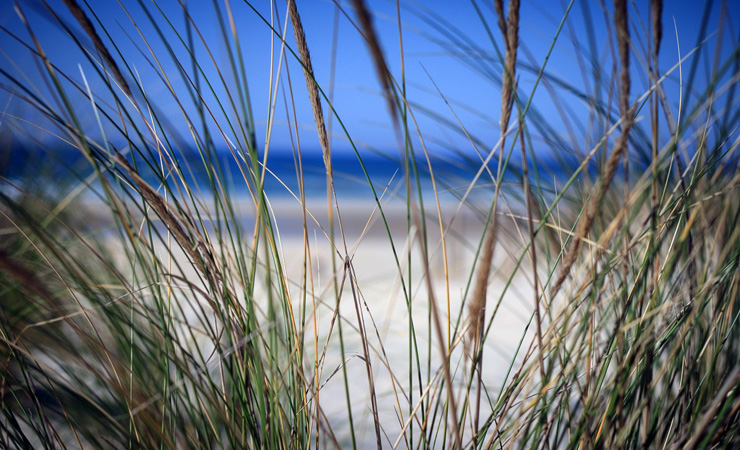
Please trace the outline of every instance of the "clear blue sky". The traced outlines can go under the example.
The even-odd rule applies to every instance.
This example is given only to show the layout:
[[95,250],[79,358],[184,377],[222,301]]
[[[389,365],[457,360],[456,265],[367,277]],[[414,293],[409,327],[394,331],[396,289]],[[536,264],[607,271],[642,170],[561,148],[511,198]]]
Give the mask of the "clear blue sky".
[[[491,147],[498,137],[500,67],[483,21],[487,22],[499,47],[502,42],[490,1],[478,2],[484,20],[478,16],[472,2],[458,1],[401,2],[401,15],[408,99],[424,107],[414,109],[426,142],[434,152],[456,149],[473,154],[473,147],[457,124],[459,120],[470,134]],[[343,12],[339,13],[334,106],[356,143],[384,150],[395,149],[395,140],[385,102],[379,95],[380,86],[365,43]],[[588,93],[594,78],[589,68],[585,74],[580,65],[577,48],[584,60],[594,57],[609,77],[612,65],[605,18],[600,2],[579,0],[571,11],[547,68],[548,73]],[[231,1],[243,52],[257,129],[257,142],[263,147],[269,109],[271,52],[279,56],[279,41],[274,41],[275,49],[271,50],[272,31],[245,2]],[[126,63],[138,70],[147,94],[168,117],[175,128],[187,138],[187,129],[172,97],[145,57],[151,58],[140,35],[117,1],[90,2],[123,54]],[[522,66],[542,64],[567,5],[566,1],[524,1],[522,6],[520,94],[528,94],[536,75]],[[40,1],[19,0],[21,5],[49,58],[73,79],[81,79],[79,63],[96,93],[104,92],[81,53]],[[318,81],[327,93],[329,89],[332,40],[337,6],[329,0],[298,1]],[[667,0],[663,16],[665,29],[661,55],[661,69],[665,71],[678,61],[678,48],[684,54],[696,45],[704,2]],[[368,1],[392,74],[401,81],[400,47],[395,1]],[[47,93],[38,74],[41,67],[6,31],[0,32],[0,68]],[[712,3],[708,34],[716,32],[723,17],[722,36],[716,34],[707,41],[712,56],[719,38],[722,42],[719,53],[725,57],[739,41],[740,9],[733,1]],[[319,148],[301,69],[291,55],[287,56],[304,151]],[[227,67],[227,56],[211,1],[189,1],[191,13],[221,68]],[[630,7],[634,41],[633,62],[634,72],[633,99],[647,89],[646,69],[640,69],[648,24],[645,5],[639,12]],[[1,75],[0,110],[39,122],[11,91],[17,89]],[[182,32],[184,21],[182,9],[175,0],[160,1],[161,14],[151,2],[144,2],[160,25],[166,28],[165,17]],[[533,104],[553,127],[567,134],[547,87],[541,84]],[[271,149],[288,149],[290,144],[283,101],[283,90],[279,90]],[[585,132],[579,127],[587,120],[588,108],[557,86],[559,102],[572,116],[572,131],[576,134]],[[0,25],[30,43],[11,1],[0,5]],[[157,42],[138,2],[125,0],[121,1],[145,35]],[[93,48],[60,0],[48,2],[86,46]],[[215,73],[202,45],[195,50],[208,75],[215,81]],[[333,146],[340,151],[349,147],[335,120]],[[80,107],[83,124],[91,130],[96,130],[92,109]],[[666,86],[671,103],[677,104],[677,73]],[[259,1],[252,5],[269,20],[271,12],[269,2]],[[173,32],[169,31],[167,39],[181,56],[185,55]],[[701,64],[698,76],[705,77],[711,70],[711,57]],[[280,26],[286,15],[285,2],[277,2]],[[456,125],[451,128],[425,113],[425,109]],[[172,61],[164,57],[164,73],[172,73]],[[350,3],[340,2],[344,12],[354,18]],[[186,92],[180,80],[174,83],[176,92]],[[153,48],[159,56],[165,56],[160,42]],[[287,44],[295,43],[289,26]],[[2,126],[7,128],[10,118],[4,117]],[[222,95],[223,88],[216,88],[217,95]],[[286,82],[284,65],[282,83]]]

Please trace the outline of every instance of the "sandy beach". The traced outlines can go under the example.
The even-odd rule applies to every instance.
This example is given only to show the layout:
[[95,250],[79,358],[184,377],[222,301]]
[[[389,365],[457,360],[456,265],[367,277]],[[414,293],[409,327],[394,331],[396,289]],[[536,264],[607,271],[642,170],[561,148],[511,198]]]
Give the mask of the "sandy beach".
[[[483,219],[468,207],[450,201],[440,205],[445,246],[443,248],[437,206],[431,202],[426,209],[426,230],[429,266],[424,267],[416,218],[408,225],[406,203],[396,199],[383,202],[384,222],[373,200],[339,199],[339,214],[335,216],[335,240],[330,242],[326,199],[311,199],[304,209],[298,200],[283,197],[268,203],[273,215],[277,239],[276,248],[280,254],[295,321],[305,340],[303,359],[307,374],[313,373],[317,360],[320,367],[318,405],[340,443],[349,441],[349,428],[343,366],[346,370],[356,437],[361,448],[376,447],[370,399],[371,390],[358,323],[363,327],[371,360],[372,376],[386,447],[397,444],[405,427],[419,428],[422,418],[418,409],[410,421],[409,399],[415,405],[447,394],[439,389],[442,372],[439,343],[430,318],[433,301],[443,322],[444,347],[452,354],[453,369],[463,378],[462,373],[470,370],[469,343],[465,338],[468,324],[467,310],[463,300],[472,288],[471,274],[476,250],[483,231]],[[507,231],[496,249],[488,294],[488,321],[496,311],[484,352],[483,381],[489,399],[482,402],[481,413],[486,412],[495,401],[531,316],[533,295],[527,262],[523,263],[507,288],[507,282],[521,253],[521,245],[508,235],[516,231],[505,226]],[[254,205],[246,198],[236,203],[247,237],[254,224]],[[267,324],[267,288],[263,283],[255,289],[254,302],[265,316],[259,322]],[[185,258],[181,250],[161,242],[156,245],[163,261]],[[204,298],[192,312],[184,311],[184,321],[189,329],[202,327],[203,316],[194,311],[203,307]],[[182,277],[191,280],[198,276],[196,269],[184,263]],[[337,319],[342,321],[345,354],[343,359],[340,351]],[[339,311],[336,317],[335,281],[340,293]],[[531,338],[530,331],[517,358],[521,359]],[[459,398],[464,398],[465,385],[455,385]],[[413,326],[416,340],[408,341]],[[316,395],[315,391],[305,393],[308,399]],[[197,345],[212,346],[207,339]]]
[[[433,301],[443,324],[446,351],[451,351],[453,368],[462,380],[462,372],[470,370],[467,308],[463,301],[472,289],[475,253],[483,232],[483,218],[470,208],[450,201],[440,204],[442,229],[436,204],[430,201],[426,209],[426,232],[429,264],[424,268],[418,225],[421,217],[408,219],[406,203],[395,198],[381,202],[385,223],[374,201],[367,199],[339,199],[335,215],[335,240],[330,242],[326,199],[311,198],[304,209],[299,200],[283,197],[268,201],[275,228],[275,249],[279,252],[296,326],[305,339],[303,359],[307,374],[313,373],[317,360],[320,367],[319,376],[318,406],[341,444],[350,438],[343,366],[346,370],[356,437],[361,448],[375,448],[375,438],[370,400],[371,390],[358,323],[363,327],[371,360],[372,376],[386,447],[399,443],[405,427],[419,428],[422,418],[418,409],[411,420],[409,405],[447,395],[440,389],[442,372],[439,343],[430,316]],[[523,245],[515,240],[516,227],[505,225],[496,247],[488,294],[487,325],[496,311],[486,341],[482,378],[488,397],[481,406],[481,414],[490,409],[507,374],[532,315],[532,282],[526,258],[509,283]],[[154,244],[157,254],[175,277],[193,281],[200,276],[183,251],[163,230],[162,240]],[[181,298],[183,332],[204,327],[203,320],[213,321],[213,313],[208,313],[208,300]],[[256,210],[251,200],[242,198],[234,203],[246,237],[252,238]],[[262,315],[259,321],[268,326],[268,287],[261,282],[256,287],[253,301]],[[211,338],[191,342],[205,354],[214,350]],[[342,320],[345,355],[341,357],[337,320]],[[221,253],[215,232],[207,235],[214,252]],[[520,361],[532,337],[531,329],[516,359]],[[465,385],[455,385],[459,398],[464,398]],[[210,361],[211,370],[216,370],[218,360]],[[337,303],[334,283],[341,292]],[[306,399],[317,395],[313,387]],[[206,217],[211,205],[200,211]],[[501,215],[501,219],[513,224],[511,219]],[[409,340],[412,327],[416,338]]]

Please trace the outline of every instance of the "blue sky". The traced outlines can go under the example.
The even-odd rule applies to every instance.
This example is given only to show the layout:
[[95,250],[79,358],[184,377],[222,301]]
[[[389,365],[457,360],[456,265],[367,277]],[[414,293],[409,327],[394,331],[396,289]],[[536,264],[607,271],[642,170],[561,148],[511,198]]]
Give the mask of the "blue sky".
[[[479,142],[479,151],[486,152],[498,139],[500,65],[484,24],[489,27],[499,48],[502,42],[491,3],[479,1],[480,17],[471,1],[401,2],[401,19],[407,93],[428,149],[437,152],[459,151],[474,154],[475,146],[463,130]],[[367,47],[349,19],[356,17],[349,3],[316,0],[299,2],[317,81],[328,94],[330,90],[332,41],[335,31],[338,37],[334,93],[334,107],[356,145],[394,152],[396,140]],[[123,0],[122,6],[113,1],[90,2],[123,55],[113,57],[135,68],[147,95],[187,143],[188,129],[176,102],[159,75],[139,30],[153,42],[159,41],[138,2]],[[609,78],[612,64],[607,22],[600,2],[579,0],[570,12],[547,67],[548,74],[592,95],[593,74],[580,64],[592,57]],[[244,58],[259,146],[265,146],[272,93],[278,65],[280,46],[272,31],[248,4],[232,0],[231,4]],[[536,74],[524,66],[540,67],[567,7],[566,1],[524,1],[522,7],[519,95],[529,95]],[[78,48],[40,1],[20,1],[20,5],[51,61],[72,78],[81,81],[81,68],[94,92],[105,98],[105,89]],[[315,151],[319,148],[300,65],[288,54],[281,70],[270,149],[288,150],[292,143],[282,96],[288,96],[286,64],[288,65],[303,151]],[[667,70],[678,61],[679,48],[683,55],[696,45],[704,3],[690,1],[666,2],[663,16],[665,29],[661,55],[661,71]],[[554,102],[547,85],[541,84],[532,103],[547,123],[563,135],[587,133],[588,107],[561,87],[553,86],[558,100]],[[697,74],[706,80],[718,40],[722,42],[718,53],[726,58],[739,39],[740,9],[731,2],[713,2],[710,9],[708,50]],[[0,35],[0,66],[26,85],[35,86],[48,98],[39,63],[4,30]],[[382,0],[368,2],[391,71],[398,82],[401,78],[401,53],[395,2]],[[228,68],[228,58],[212,3],[190,1],[190,13],[213,54],[215,67]],[[646,69],[640,67],[648,18],[646,2],[636,2],[642,10],[629,9],[633,28],[633,99],[647,89]],[[161,26],[167,28],[167,20],[184,35],[184,13],[177,1],[143,2]],[[40,119],[25,106],[6,77],[0,77],[4,88],[0,93],[0,110],[38,124]],[[10,1],[0,5],[0,25],[28,43],[30,39]],[[203,45],[195,44],[196,57],[215,86],[215,95],[205,98],[215,111],[214,100],[225,95]],[[61,1],[48,2],[86,46],[92,47]],[[81,94],[76,100],[82,124],[94,134],[97,127],[92,109]],[[161,41],[152,45],[166,75],[174,73],[172,61],[166,57]],[[338,151],[346,151],[350,145],[334,120],[333,146]],[[665,85],[671,103],[678,105],[678,72]],[[186,54],[171,29],[165,39],[186,62]],[[282,29],[286,14],[285,2],[277,2],[275,27]],[[269,21],[272,12],[268,1],[250,4]],[[172,78],[176,95],[187,104],[185,84]],[[216,138],[216,146],[225,146],[231,134],[224,132],[225,138]],[[287,44],[293,46],[293,35],[289,26]],[[724,20],[721,37],[717,32],[721,16]],[[8,127],[8,121],[19,120],[5,116],[2,127]],[[184,108],[193,114],[192,105]],[[413,131],[416,146],[420,141]],[[216,112],[218,123],[224,119]]]

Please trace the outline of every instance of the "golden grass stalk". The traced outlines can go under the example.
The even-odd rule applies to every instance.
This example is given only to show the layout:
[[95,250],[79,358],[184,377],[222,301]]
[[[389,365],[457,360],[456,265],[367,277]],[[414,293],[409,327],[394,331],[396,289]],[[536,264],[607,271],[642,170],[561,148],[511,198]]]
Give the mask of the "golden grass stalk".
[[[501,97],[501,115],[500,119],[501,141],[498,179],[501,175],[500,172],[506,131],[511,113],[513,92],[513,81],[515,77],[518,37],[519,7],[521,3],[517,0],[510,0],[508,21],[504,15],[502,0],[496,0],[494,3],[502,33],[506,44],[505,66]],[[471,327],[469,331],[471,341],[476,343],[475,348],[482,332],[482,322],[485,311],[485,303],[487,292],[487,288],[497,231],[496,206],[500,183],[496,186],[496,194],[494,198],[494,206],[483,244],[483,250],[476,277],[476,282],[469,310],[469,314]]]

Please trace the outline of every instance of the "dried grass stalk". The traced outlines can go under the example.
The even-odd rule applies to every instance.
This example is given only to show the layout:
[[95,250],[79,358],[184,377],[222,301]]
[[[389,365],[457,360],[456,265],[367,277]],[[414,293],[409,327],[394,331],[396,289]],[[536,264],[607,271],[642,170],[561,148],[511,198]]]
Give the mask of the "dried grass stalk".
[[[511,0],[509,4],[508,18],[504,17],[502,0],[495,0],[494,4],[498,17],[498,22],[503,34],[506,49],[501,99],[501,115],[500,119],[501,139],[501,148],[499,152],[503,152],[506,131],[511,116],[514,80],[516,69],[519,23],[519,17],[520,0]],[[483,318],[485,311],[485,304],[487,293],[488,278],[494,253],[494,247],[497,231],[497,224],[496,209],[494,204],[493,213],[487,229],[483,244],[483,252],[480,259],[473,296],[469,308],[470,325],[469,338],[472,342],[477,342],[482,332]],[[497,185],[496,192],[497,197],[499,189]],[[493,198],[495,203],[498,198]]]
[[615,175],[618,163],[623,154],[627,150],[629,132],[633,124],[634,106],[629,107],[629,99],[631,84],[629,72],[629,44],[630,40],[628,26],[627,5],[626,0],[614,0],[615,10],[614,17],[617,36],[618,51],[621,64],[619,105],[622,116],[622,131],[607,162],[603,175],[598,181],[586,207],[586,211],[578,224],[574,237],[573,245],[569,252],[565,255],[562,269],[552,288],[553,297],[559,292],[577,257],[583,240],[589,232],[601,204],[601,200],[604,194],[608,190]]
[[383,55],[378,37],[373,25],[371,16],[367,7],[363,0],[353,0],[353,5],[357,13],[361,29],[371,53],[377,73],[378,77],[381,82],[384,94],[387,100],[388,108],[395,124],[398,119],[398,114],[393,99],[394,98],[392,86],[390,80],[389,71]]
[[[520,0],[511,0],[509,4],[506,31],[505,38],[506,42],[505,68],[502,87],[501,110],[501,114],[500,123],[501,133],[505,134],[511,117],[516,64],[518,43],[519,19],[519,14]],[[503,138],[502,140],[502,152],[503,150]]]
[[288,10],[296,42],[303,67],[304,75],[310,100],[324,160],[329,179],[333,179],[333,172],[331,162],[331,154],[327,132],[319,93],[312,66],[310,54],[306,40],[302,22],[294,0],[288,0]]
[[656,58],[659,52],[660,46],[662,39],[662,22],[663,0],[650,0],[651,8],[651,13],[653,33],[653,52]]
[[63,0],[63,1],[75,19],[80,25],[88,36],[92,41],[97,51],[111,71],[113,75],[126,95],[131,97],[131,91],[118,66],[95,29],[94,26],[76,0]]
[[131,177],[143,198],[155,212],[173,235],[175,239],[187,254],[191,261],[197,265],[205,277],[215,286],[219,285],[222,277],[212,252],[202,237],[196,232],[187,233],[181,221],[177,218],[165,201],[119,153],[115,157],[116,163],[121,165]]

